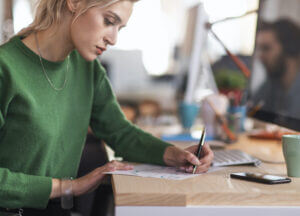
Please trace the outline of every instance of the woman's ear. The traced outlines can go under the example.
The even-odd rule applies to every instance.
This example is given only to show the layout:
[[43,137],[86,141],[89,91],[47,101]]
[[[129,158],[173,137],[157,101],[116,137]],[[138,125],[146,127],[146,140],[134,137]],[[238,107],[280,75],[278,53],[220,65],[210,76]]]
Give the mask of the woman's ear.
[[82,1],[83,0],[66,0],[67,7],[68,11],[72,13],[73,15],[77,10],[78,12],[78,9]]

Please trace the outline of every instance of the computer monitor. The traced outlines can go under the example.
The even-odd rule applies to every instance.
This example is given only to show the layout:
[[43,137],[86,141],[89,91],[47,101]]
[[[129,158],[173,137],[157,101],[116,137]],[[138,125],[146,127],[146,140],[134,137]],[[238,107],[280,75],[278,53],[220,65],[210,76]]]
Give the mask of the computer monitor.
[[255,118],[280,125],[295,130],[300,130],[300,12],[300,0],[294,0],[285,1],[275,0],[261,0],[260,2],[256,38],[256,46],[254,54],[252,72],[250,83],[249,96],[249,113]]
[[210,65],[206,54],[207,48],[207,40],[209,32],[206,26],[209,20],[209,18],[203,3],[199,3],[190,8],[187,12],[188,17],[186,29],[185,36],[182,47],[183,54],[185,58],[183,59],[187,60],[187,83],[184,98],[184,102],[189,103],[199,102],[204,98],[209,95],[217,92],[217,88]]

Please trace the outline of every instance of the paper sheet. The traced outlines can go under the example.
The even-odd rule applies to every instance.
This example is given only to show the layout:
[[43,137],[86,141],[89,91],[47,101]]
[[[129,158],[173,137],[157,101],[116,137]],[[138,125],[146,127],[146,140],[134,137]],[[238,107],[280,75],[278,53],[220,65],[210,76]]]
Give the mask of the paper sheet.
[[[107,174],[112,174],[127,175],[143,177],[149,177],[156,178],[174,180],[181,180],[198,176],[203,174],[196,174],[186,173],[182,171],[177,168],[172,167],[160,166],[144,164],[142,165],[135,165],[133,170],[123,171],[118,170],[113,172],[104,172]],[[209,172],[207,173],[216,171],[222,169],[220,168],[212,167],[207,171]]]

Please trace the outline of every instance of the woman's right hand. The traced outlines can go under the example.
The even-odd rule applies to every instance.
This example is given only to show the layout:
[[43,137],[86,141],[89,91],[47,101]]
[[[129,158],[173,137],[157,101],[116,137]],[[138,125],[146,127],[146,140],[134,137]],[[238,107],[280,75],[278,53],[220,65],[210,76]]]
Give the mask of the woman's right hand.
[[[111,172],[117,170],[129,170],[133,169],[133,166],[128,164],[115,161],[112,161],[94,170],[86,175],[81,177],[74,180],[72,180],[72,186],[73,196],[77,196],[90,192],[94,190],[100,185],[101,181],[105,175],[104,172]],[[61,181],[65,181],[64,180],[54,179],[52,181],[52,189],[50,197],[50,199],[62,196],[63,195],[61,191],[60,192]]]

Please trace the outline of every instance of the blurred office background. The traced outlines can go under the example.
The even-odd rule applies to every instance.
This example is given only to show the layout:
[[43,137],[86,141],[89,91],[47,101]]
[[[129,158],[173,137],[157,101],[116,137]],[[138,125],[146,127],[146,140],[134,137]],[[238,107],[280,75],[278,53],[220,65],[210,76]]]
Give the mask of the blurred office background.
[[[142,0],[136,4],[134,12],[126,28],[120,32],[117,44],[106,52],[100,59],[106,67],[116,94],[123,100],[138,100],[149,99],[157,101],[163,109],[172,110],[176,105],[176,91],[181,81],[175,78],[187,68],[189,53],[185,51],[187,47],[186,43],[190,34],[188,25],[194,25],[188,20],[193,6],[202,2],[210,22],[221,20],[227,17],[241,16],[248,11],[258,10],[259,0],[152,0]],[[254,51],[257,13],[253,13],[239,19],[221,22],[212,27],[215,32],[233,53],[241,56],[250,68],[251,58]],[[0,44],[6,41],[13,35],[32,22],[36,0],[0,0]],[[207,52],[208,60],[216,74],[219,70],[224,70],[228,63],[228,70],[238,70],[230,63],[222,46],[209,34],[207,40]],[[282,15],[299,20],[299,8],[280,0],[266,1],[268,10],[263,11],[266,20],[273,20]],[[287,0],[291,2],[298,0]]]
[[[186,69],[181,62],[185,55],[184,51],[186,44],[187,36],[189,38],[188,25],[192,25],[188,20],[191,13],[191,7],[202,1],[210,21],[214,21],[228,17],[241,15],[248,11],[258,9],[258,0],[229,0],[225,1],[219,0],[142,0],[136,4],[133,14],[126,28],[121,31],[118,38],[118,43],[107,51],[100,59],[106,66],[114,89],[117,95],[124,100],[138,100],[149,99],[157,101],[163,109],[172,110],[176,105],[175,96],[178,83],[177,75]],[[254,41],[256,25],[256,13],[249,16],[231,21],[218,24],[213,27],[215,31],[232,52],[244,56],[251,56],[254,48]],[[33,18],[34,8],[36,0],[0,0],[0,43],[2,43],[26,26],[31,23]],[[208,35],[207,48],[207,53],[209,60],[212,65],[221,60],[225,54],[224,50],[216,40]],[[278,7],[281,7],[282,3],[278,2]]]

